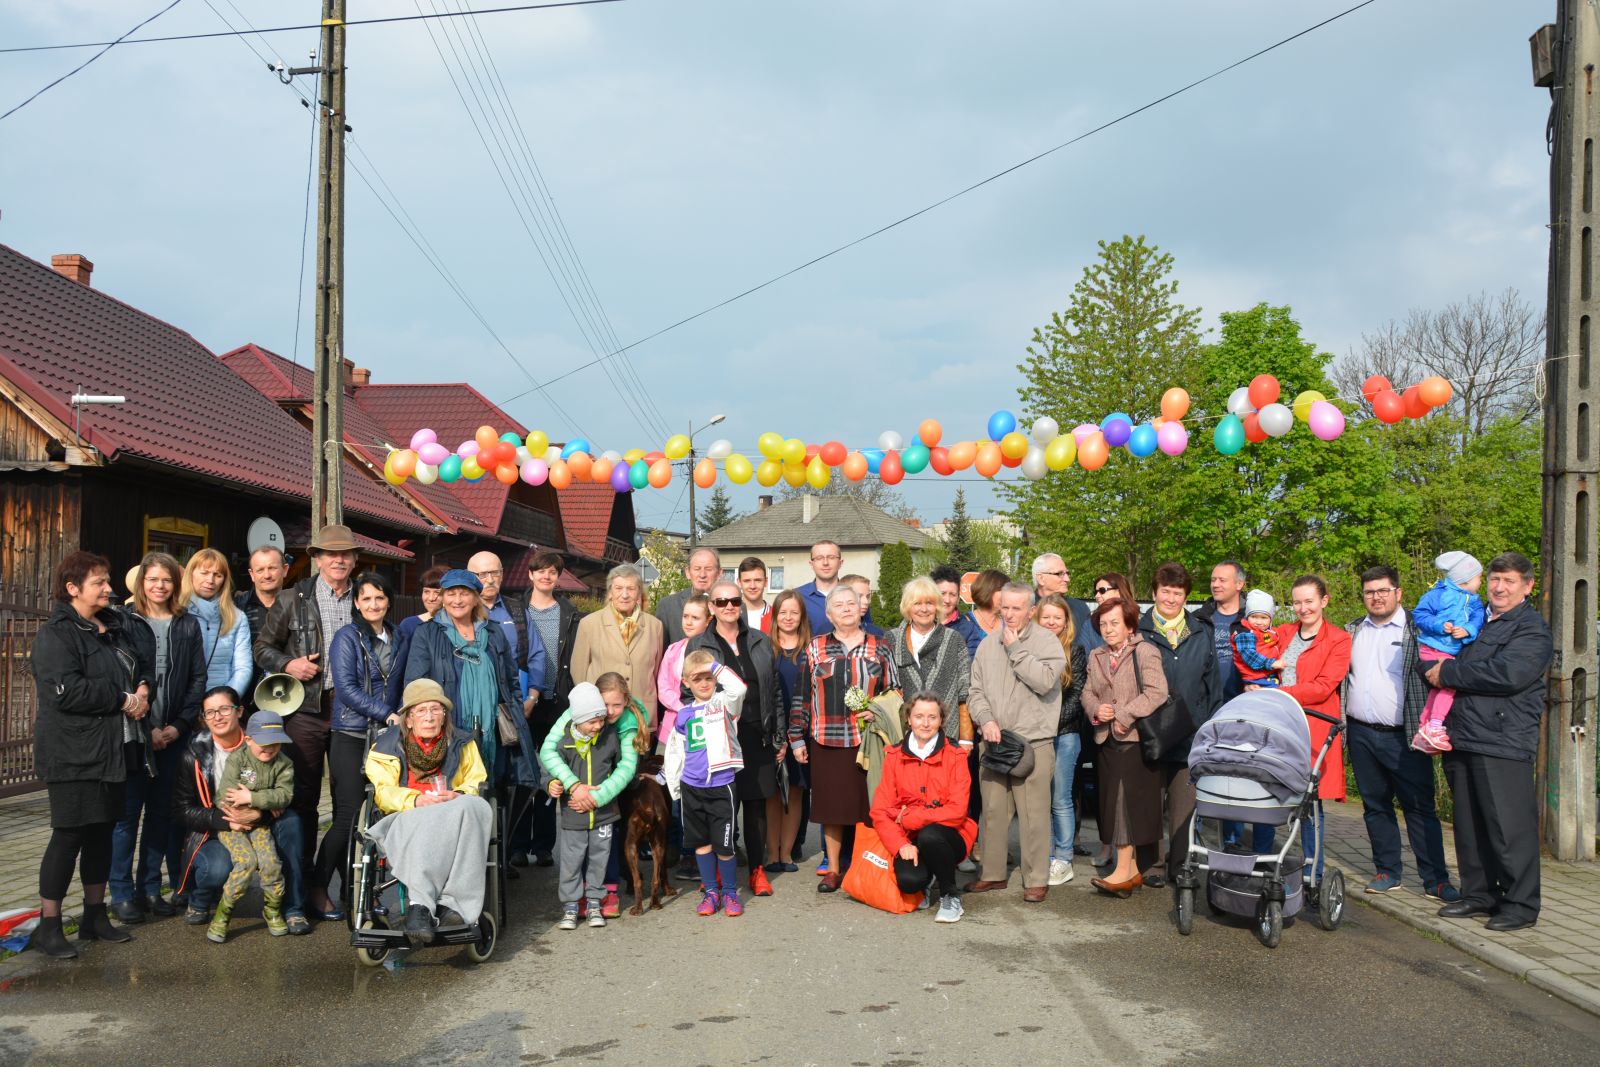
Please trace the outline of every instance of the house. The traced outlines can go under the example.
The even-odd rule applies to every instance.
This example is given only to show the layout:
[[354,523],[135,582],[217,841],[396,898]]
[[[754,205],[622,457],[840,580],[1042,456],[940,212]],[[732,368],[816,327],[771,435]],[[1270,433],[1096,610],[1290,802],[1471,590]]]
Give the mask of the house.
[[781,591],[811,582],[814,576],[810,563],[810,545],[825,540],[839,544],[843,560],[839,574],[861,574],[877,585],[882,548],[902,542],[915,553],[929,545],[928,534],[858,498],[849,495],[805,496],[774,504],[771,496],[761,496],[757,511],[701,538],[699,544],[719,550],[725,574],[730,575],[745,556],[759,556],[769,569],[768,601]]

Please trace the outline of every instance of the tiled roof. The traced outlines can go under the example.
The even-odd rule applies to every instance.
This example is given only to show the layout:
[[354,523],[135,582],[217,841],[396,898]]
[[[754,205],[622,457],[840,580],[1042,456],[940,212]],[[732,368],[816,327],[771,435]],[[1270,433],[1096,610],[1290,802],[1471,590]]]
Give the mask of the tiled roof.
[[[210,478],[309,501],[311,439],[306,428],[230,370],[190,335],[0,244],[0,372],[68,426],[74,422],[69,397],[76,391],[127,396],[125,404],[87,406],[82,409],[83,436],[109,460],[134,456]],[[429,525],[395,493],[353,464],[347,464],[344,477],[345,509],[353,514],[409,531],[427,531]]]
[[[372,538],[357,531],[352,531],[356,543],[361,554],[402,561],[415,560],[415,553],[405,548]],[[302,548],[307,547],[311,539],[309,522],[289,526],[285,531],[285,538],[291,547]]]
[[809,523],[803,521],[805,496],[774,504],[723,527],[701,538],[699,543],[716,548],[762,549],[803,548],[822,540],[831,540],[843,548],[872,547],[902,543],[915,550],[930,543],[928,535],[869,503],[849,495],[810,496],[817,511]]
[[566,489],[558,492],[563,525],[569,546],[574,550],[598,560],[605,560],[605,544],[614,509],[618,505],[618,496],[628,496],[626,506],[631,506],[631,496],[618,493],[608,485],[575,482]]

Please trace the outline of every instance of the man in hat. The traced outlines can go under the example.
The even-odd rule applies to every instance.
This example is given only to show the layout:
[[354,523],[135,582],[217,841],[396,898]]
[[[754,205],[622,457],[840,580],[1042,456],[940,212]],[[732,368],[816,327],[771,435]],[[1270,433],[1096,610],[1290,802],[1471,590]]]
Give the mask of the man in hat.
[[[285,719],[289,743],[286,750],[294,766],[294,799],[291,806],[305,828],[303,864],[308,870],[313,864],[324,763],[328,748],[333,691],[331,672],[324,670],[335,633],[352,621],[353,593],[350,580],[357,560],[357,547],[351,530],[345,525],[326,525],[308,546],[316,573],[276,599],[252,645],[257,666],[265,673],[287,673],[299,680],[305,688],[303,703]],[[329,899],[325,888],[312,887],[307,904],[311,915],[327,921],[343,921],[345,912]]]

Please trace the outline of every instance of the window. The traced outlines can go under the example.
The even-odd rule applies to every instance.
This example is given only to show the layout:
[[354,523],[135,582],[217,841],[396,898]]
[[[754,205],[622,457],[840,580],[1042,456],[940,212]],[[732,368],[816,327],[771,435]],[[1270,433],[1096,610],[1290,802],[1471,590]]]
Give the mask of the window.
[[769,568],[769,590],[775,592],[780,592],[784,590],[784,566],[775,566]]
[[164,552],[174,557],[181,564],[186,564],[189,558],[208,544],[208,526],[178,517],[145,517],[145,552]]

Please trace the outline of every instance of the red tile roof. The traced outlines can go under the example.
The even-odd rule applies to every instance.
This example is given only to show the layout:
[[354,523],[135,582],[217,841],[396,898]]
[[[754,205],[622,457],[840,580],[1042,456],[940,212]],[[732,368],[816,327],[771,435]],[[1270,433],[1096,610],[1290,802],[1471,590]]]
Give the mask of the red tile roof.
[[[619,494],[608,485],[575,482],[559,494],[562,518],[568,543],[572,549],[598,560],[605,560],[605,544],[614,509],[618,504]],[[624,506],[631,506],[631,495]]]
[[[227,368],[191,335],[0,244],[0,373],[68,426],[75,421],[69,398],[76,391],[126,395],[127,403],[82,408],[83,436],[109,460],[135,456],[207,477],[309,501],[311,435],[295,419]],[[425,533],[430,525],[387,486],[352,464],[347,464],[344,481],[346,511],[394,528]]]

